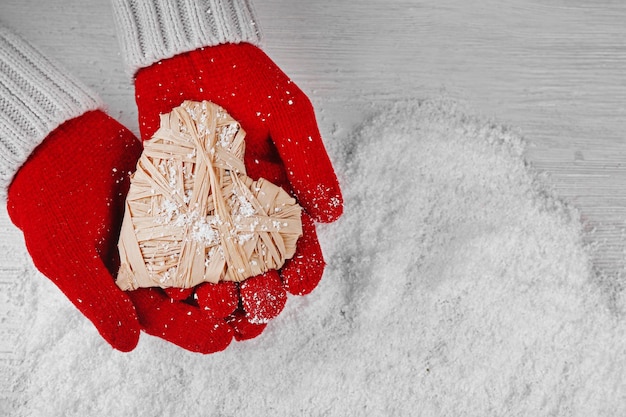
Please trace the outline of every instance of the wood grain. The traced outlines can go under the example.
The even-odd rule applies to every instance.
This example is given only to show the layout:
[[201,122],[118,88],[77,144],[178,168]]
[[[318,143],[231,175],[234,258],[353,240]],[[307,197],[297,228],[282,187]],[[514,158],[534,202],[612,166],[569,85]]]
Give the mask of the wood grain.
[[[347,132],[362,113],[346,110],[366,103],[443,94],[463,102],[473,111],[517,128],[529,142],[528,157],[534,166],[548,174],[557,194],[578,207],[590,230],[596,230],[589,238],[597,243],[597,264],[602,273],[619,280],[624,270],[624,228],[626,217],[626,63],[626,3],[619,1],[588,2],[584,1],[499,1],[465,2],[461,0],[423,1],[298,2],[283,0],[258,5],[267,35],[267,50],[293,78],[314,96],[327,128],[331,118]],[[286,10],[279,19],[273,18],[279,10]]]

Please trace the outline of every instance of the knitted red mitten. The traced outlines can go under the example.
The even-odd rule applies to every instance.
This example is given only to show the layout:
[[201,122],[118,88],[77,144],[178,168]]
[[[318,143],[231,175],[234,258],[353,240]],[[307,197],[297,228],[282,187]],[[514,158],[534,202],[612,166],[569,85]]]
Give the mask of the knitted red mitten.
[[112,273],[117,270],[117,241],[131,172],[141,151],[141,144],[132,133],[101,111],[99,99],[85,87],[25,42],[4,28],[0,28],[0,95],[2,99],[0,110],[0,190],[5,194],[8,188],[7,205],[12,221],[23,231],[26,245],[36,267],[57,285],[67,297],[96,327],[104,339],[118,350],[130,351],[137,345],[140,328],[190,350],[208,353],[226,348],[232,338],[232,328],[222,321],[217,321],[201,313],[198,307],[172,301],[165,293],[147,290],[136,292],[130,296],[115,285]]
[[[118,28],[126,61],[135,79],[135,88],[142,139],[149,139],[159,126],[159,115],[170,111],[184,100],[209,100],[221,106],[240,123],[246,132],[246,148],[245,159],[247,175],[255,179],[262,177],[293,193],[305,211],[303,218],[304,234],[299,243],[296,255],[279,271],[273,271],[246,281],[239,286],[240,305],[248,321],[261,325],[280,313],[286,301],[286,291],[299,295],[308,293],[316,287],[322,275],[324,264],[313,221],[333,221],[341,214],[343,205],[339,186],[332,166],[321,140],[311,103],[304,93],[257,47],[260,37],[251,6],[247,0],[175,0],[165,3],[144,2],[137,0],[114,0]],[[209,300],[208,309],[218,308],[212,302],[221,298],[202,295],[198,301]],[[216,286],[205,286],[202,292],[219,291]],[[242,314],[238,314],[232,324],[240,321]],[[235,330],[243,339],[246,333]]]
[[140,329],[135,310],[129,297],[117,289],[110,271],[114,268],[112,246],[117,230],[112,225],[121,220],[120,204],[116,202],[125,195],[128,187],[128,171],[133,165],[140,149],[132,134],[126,131],[101,111],[95,110],[69,120],[51,132],[33,152],[21,167],[10,185],[7,199],[9,215],[16,226],[23,231],[26,245],[36,267],[54,282],[84,315],[91,320],[104,338],[116,348],[125,351],[133,349],[137,343]]

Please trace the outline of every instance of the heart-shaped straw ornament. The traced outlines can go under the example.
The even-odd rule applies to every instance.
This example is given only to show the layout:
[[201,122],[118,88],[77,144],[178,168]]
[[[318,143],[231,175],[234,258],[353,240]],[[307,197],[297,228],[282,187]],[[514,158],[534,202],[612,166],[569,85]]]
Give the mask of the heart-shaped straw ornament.
[[283,189],[261,178],[257,182],[247,177],[243,160],[245,131],[222,107],[207,101],[201,102],[185,101],[182,105],[161,116],[160,128],[149,141],[144,142],[144,150],[137,164],[137,171],[132,175],[118,247],[121,263],[116,283],[122,290],[132,290],[141,287],[168,287],[189,288],[203,282],[238,281],[281,267],[294,254],[297,240],[302,235],[301,208]]

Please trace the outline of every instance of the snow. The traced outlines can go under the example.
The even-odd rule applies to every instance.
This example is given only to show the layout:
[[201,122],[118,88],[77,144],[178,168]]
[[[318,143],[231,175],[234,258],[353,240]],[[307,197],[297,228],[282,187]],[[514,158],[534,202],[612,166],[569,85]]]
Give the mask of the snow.
[[13,395],[3,405],[8,416],[139,415],[223,416],[302,415],[352,416],[371,415],[476,416],[525,415],[610,416],[626,414],[626,327],[616,308],[609,309],[606,293],[598,284],[577,210],[553,197],[545,182],[524,160],[524,141],[511,129],[474,118],[444,99],[404,102],[385,107],[347,138],[332,138],[328,144],[345,195],[345,214],[338,222],[318,228],[328,267],[319,287],[307,297],[291,297],[284,312],[255,340],[233,344],[224,352],[206,356],[190,353],[144,334],[136,350],[126,354],[112,350],[49,281],[36,274],[31,267],[20,278],[13,300],[24,324],[10,373],[4,378],[11,382]]

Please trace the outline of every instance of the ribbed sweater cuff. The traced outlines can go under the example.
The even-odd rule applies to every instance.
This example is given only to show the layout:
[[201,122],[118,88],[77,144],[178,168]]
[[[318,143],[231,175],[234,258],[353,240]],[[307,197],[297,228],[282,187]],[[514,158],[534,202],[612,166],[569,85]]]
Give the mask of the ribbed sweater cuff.
[[57,64],[45,57],[36,49],[6,28],[0,27],[0,198],[5,199],[8,188],[14,176],[35,148],[55,129],[66,121],[77,117],[90,110],[101,108],[102,104],[98,97],[85,86],[70,76]]
[[133,76],[140,69],[167,58],[203,47],[214,46],[219,44],[247,42],[257,45],[261,42],[261,35],[252,5],[249,0],[112,0],[118,35],[128,72]]

